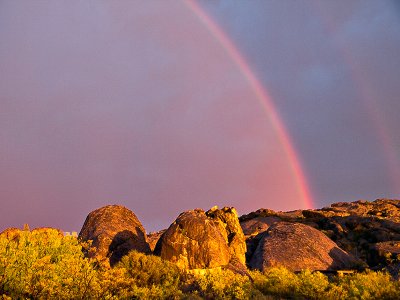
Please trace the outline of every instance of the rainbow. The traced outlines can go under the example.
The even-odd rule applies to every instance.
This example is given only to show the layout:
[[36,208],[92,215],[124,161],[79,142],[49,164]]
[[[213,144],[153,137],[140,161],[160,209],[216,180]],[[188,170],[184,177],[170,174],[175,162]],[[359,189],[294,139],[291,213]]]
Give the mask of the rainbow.
[[250,85],[261,105],[268,116],[283,148],[290,165],[293,176],[303,203],[307,208],[314,208],[313,199],[308,184],[299,159],[294,148],[290,137],[278,115],[277,111],[274,106],[269,95],[255,75],[242,55],[233,43],[223,31],[206,13],[194,0],[182,0],[190,10],[203,24],[214,37],[227,53],[232,60],[237,66]]

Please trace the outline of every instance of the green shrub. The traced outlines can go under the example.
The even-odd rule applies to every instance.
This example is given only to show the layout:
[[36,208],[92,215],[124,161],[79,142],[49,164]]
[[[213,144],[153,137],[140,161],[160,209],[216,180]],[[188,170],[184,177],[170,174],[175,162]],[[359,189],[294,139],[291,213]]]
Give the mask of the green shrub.
[[22,231],[10,239],[4,236],[0,236],[0,293],[8,295],[14,298],[18,297],[41,298],[60,298],[64,299],[79,298],[84,298],[92,292],[92,286],[95,286],[96,273],[91,264],[88,260],[84,258],[79,244],[76,238],[70,237],[63,237],[57,230],[49,229],[45,231]]
[[272,268],[263,273],[256,271],[250,272],[254,282],[254,287],[260,291],[265,295],[272,295],[282,297],[289,297],[294,295],[296,291],[296,287],[300,284],[296,275],[292,272],[282,267],[277,268]]
[[298,284],[295,287],[295,294],[304,297],[308,299],[316,299],[327,298],[322,296],[327,292],[330,287],[330,284],[327,277],[323,274],[319,272],[312,272],[306,269],[297,275],[297,280]]
[[128,279],[132,281],[133,283],[132,291],[130,291],[132,297],[137,297],[141,299],[172,299],[177,298],[183,294],[180,289],[181,277],[181,270],[173,263],[163,260],[159,257],[151,255],[147,255],[132,250],[128,255],[124,256],[121,261],[116,266],[117,269],[125,269]]
[[251,295],[252,286],[249,278],[240,274],[236,274],[229,270],[213,269],[205,271],[204,274],[199,274],[195,276],[195,284],[197,285],[199,294],[201,296],[210,299],[249,299]]
[[368,271],[363,273],[359,273],[339,279],[337,284],[347,291],[348,295],[347,299],[400,299],[400,285],[398,281],[393,281],[390,275],[386,273]]

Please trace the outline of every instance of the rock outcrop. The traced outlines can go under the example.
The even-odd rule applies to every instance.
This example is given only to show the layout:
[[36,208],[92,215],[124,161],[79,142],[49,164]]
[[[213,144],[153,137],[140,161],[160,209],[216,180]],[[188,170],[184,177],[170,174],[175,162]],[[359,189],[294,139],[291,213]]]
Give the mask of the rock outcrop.
[[246,247],[245,237],[242,229],[240,225],[237,212],[235,208],[225,207],[219,210],[216,206],[206,212],[207,217],[217,221],[224,238],[227,242],[230,255],[231,259],[234,258],[240,263],[245,264],[246,262],[245,256],[247,248]]
[[134,213],[125,207],[118,205],[108,205],[91,212],[87,217],[83,226],[79,234],[79,238],[83,241],[87,241],[91,240],[93,248],[88,251],[88,256],[102,259],[109,258],[112,265],[119,261],[125,255],[132,250],[136,250],[140,252],[149,253],[150,248],[146,238],[146,233],[142,225]]
[[245,259],[246,246],[244,236],[238,220],[237,211],[233,208],[224,208],[220,210],[214,207],[214,208],[206,212],[200,209],[187,211],[179,215],[175,221],[164,233],[158,241],[155,251],[162,258],[173,262],[182,268],[189,269],[195,269],[212,268],[226,266],[233,260],[236,267],[238,263],[244,265]]
[[260,209],[256,211],[240,217],[240,222],[246,234],[246,239],[248,251],[246,255],[250,260],[261,238],[261,233],[268,229],[269,226],[279,221],[284,221],[294,223],[301,223],[317,229],[322,232],[331,239],[342,249],[367,263],[371,268],[386,267],[388,263],[383,264],[379,253],[374,245],[380,243],[394,241],[400,241],[400,201],[389,199],[378,199],[374,201],[369,201],[361,200],[353,202],[340,202],[321,209],[305,210],[300,210],[289,212],[277,212],[267,209]]
[[272,224],[267,231],[263,234],[253,255],[252,256],[249,264],[251,268],[262,270],[272,267],[282,266],[293,271],[298,271],[306,269],[323,271],[353,268],[361,263],[361,262],[341,249],[331,240],[321,232],[309,226],[299,223],[280,222]]

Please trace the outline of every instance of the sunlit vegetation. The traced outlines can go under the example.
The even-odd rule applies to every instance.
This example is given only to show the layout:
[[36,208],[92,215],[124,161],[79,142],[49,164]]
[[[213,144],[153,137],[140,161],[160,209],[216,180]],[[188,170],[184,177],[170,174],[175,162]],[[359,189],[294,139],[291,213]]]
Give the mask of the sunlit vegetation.
[[83,245],[74,237],[61,235],[57,230],[48,229],[43,231],[22,231],[6,236],[0,236],[0,299],[289,299],[400,299],[400,282],[393,280],[387,273],[375,272],[357,273],[341,277],[333,276],[329,277],[321,273],[306,271],[296,274],[283,268],[273,268],[265,272],[251,271],[247,276],[236,274],[229,270],[219,269],[187,272],[179,269],[176,265],[156,257],[132,251],[113,267],[107,263],[83,257],[82,250]]

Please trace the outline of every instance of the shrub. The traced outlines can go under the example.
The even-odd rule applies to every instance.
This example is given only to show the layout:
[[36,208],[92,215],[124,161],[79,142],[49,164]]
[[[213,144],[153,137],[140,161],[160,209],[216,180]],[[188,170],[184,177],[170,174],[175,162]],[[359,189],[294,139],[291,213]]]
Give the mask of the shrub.
[[249,299],[251,296],[251,292],[252,288],[251,283],[248,277],[238,274],[236,274],[229,270],[213,269],[207,271],[203,274],[199,274],[195,276],[195,283],[198,288],[199,295],[208,299]]
[[306,270],[296,274],[282,267],[277,268],[272,268],[262,273],[258,271],[252,271],[251,274],[254,284],[254,288],[258,290],[264,294],[279,298],[312,299],[345,299],[346,293],[342,288],[337,286],[329,281],[327,276],[319,272],[313,272]]
[[89,261],[84,258],[79,244],[75,237],[63,237],[57,230],[51,229],[47,229],[44,231],[22,231],[10,239],[5,236],[0,236],[0,294],[3,293],[12,297],[53,298],[61,298],[65,299],[78,298],[84,298],[92,292],[91,289],[96,278],[96,273]]
[[127,278],[134,284],[130,292],[132,297],[137,297],[141,299],[156,299],[177,298],[183,294],[180,289],[181,277],[181,270],[173,263],[163,260],[159,257],[151,255],[148,255],[134,251],[130,251],[128,255],[124,256],[120,262],[116,266],[117,269],[125,269]]
[[348,299],[400,299],[400,286],[398,281],[393,281],[390,275],[386,273],[380,272],[376,272],[368,271],[363,273],[359,273],[349,276],[343,278],[338,281],[338,285],[348,292]]
[[327,298],[323,296],[329,290],[330,286],[327,276],[319,272],[312,272],[306,269],[297,275],[297,280],[298,284],[295,287],[295,293],[300,296],[304,297],[308,299],[316,299]]

